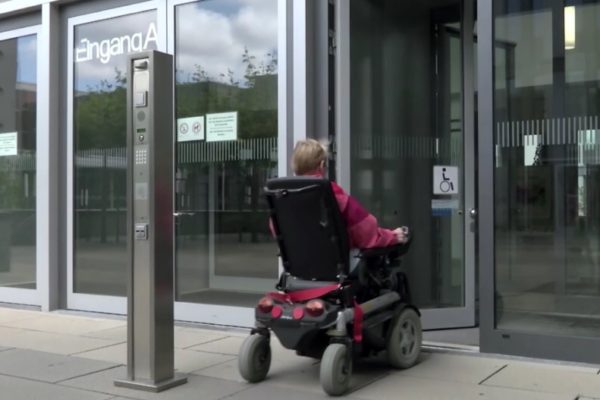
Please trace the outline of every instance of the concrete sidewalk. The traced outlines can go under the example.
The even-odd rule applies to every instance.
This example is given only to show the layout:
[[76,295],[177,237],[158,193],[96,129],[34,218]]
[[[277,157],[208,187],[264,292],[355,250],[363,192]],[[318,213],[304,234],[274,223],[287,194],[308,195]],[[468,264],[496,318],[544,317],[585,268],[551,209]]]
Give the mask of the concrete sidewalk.
[[[0,307],[0,400],[51,400],[192,399],[204,400],[223,399],[328,399],[321,389],[318,377],[318,362],[296,356],[273,340],[273,360],[268,379],[256,385],[246,384],[237,373],[236,352],[247,333],[240,330],[211,329],[189,325],[175,326],[175,362],[177,371],[188,374],[188,384],[157,394],[115,387],[112,381],[126,377],[126,324],[123,318],[100,317],[63,312],[43,313],[37,311]],[[403,371],[390,370],[384,362],[376,360],[365,361],[355,365],[351,392],[344,398],[357,400],[414,399],[538,399],[548,400],[600,399],[600,373],[599,367],[543,363],[464,353],[448,353],[426,350],[416,367]]]

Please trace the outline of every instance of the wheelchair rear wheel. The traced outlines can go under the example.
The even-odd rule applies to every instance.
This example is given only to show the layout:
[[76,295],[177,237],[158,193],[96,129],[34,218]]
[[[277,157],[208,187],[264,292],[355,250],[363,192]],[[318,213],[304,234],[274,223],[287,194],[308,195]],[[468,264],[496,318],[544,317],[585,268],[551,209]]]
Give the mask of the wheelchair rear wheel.
[[403,369],[409,368],[415,364],[419,356],[422,342],[422,330],[420,318],[416,311],[411,308],[406,308],[392,319],[386,341],[386,346],[388,361],[392,367]]
[[352,362],[346,345],[338,343],[331,343],[326,349],[321,360],[320,373],[320,379],[323,390],[328,394],[332,396],[338,396],[343,394],[348,390],[352,371]]
[[240,375],[246,380],[251,383],[255,383],[264,380],[269,370],[271,362],[271,351],[269,338],[260,334],[252,334],[245,339],[239,351],[238,364]]

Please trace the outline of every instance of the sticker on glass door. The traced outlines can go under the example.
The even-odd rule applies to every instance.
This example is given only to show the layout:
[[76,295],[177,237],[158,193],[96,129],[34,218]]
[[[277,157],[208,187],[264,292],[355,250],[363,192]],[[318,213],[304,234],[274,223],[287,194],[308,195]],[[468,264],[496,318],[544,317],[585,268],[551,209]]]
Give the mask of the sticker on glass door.
[[458,180],[458,167],[454,166],[433,166],[433,195],[450,195],[459,193]]

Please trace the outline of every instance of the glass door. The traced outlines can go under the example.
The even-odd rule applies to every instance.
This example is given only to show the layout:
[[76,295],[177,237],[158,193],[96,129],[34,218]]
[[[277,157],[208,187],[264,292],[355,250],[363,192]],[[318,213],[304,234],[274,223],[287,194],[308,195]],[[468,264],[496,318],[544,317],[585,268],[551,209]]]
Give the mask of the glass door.
[[378,219],[381,226],[392,227],[409,224],[416,232],[413,245],[403,264],[408,275],[414,302],[422,309],[425,329],[474,326],[474,238],[472,217],[477,213],[474,207],[474,133],[473,14],[471,2],[432,0],[414,3],[407,7],[403,2],[358,0],[350,2],[349,15],[350,46],[349,57],[350,104],[349,108],[350,136],[340,140],[350,140],[350,190]]
[[489,229],[481,239],[482,255],[494,266],[484,271],[482,282],[485,286],[482,319],[482,350],[585,362],[596,362],[600,356],[600,240],[600,184],[600,127],[599,118],[600,60],[597,49],[599,1],[557,1],[534,3],[497,0],[481,6],[482,26],[488,29],[481,39],[495,44],[494,57],[484,57],[489,64],[482,68],[482,83],[486,88],[485,98],[494,98],[493,106],[482,110],[482,128],[488,132],[482,139],[481,171],[484,176],[493,176],[481,190],[492,195],[484,205],[486,221],[493,218],[493,223],[482,225],[482,230]]
[[125,313],[127,288],[126,164],[126,120],[127,58],[129,54],[141,51],[159,49],[165,33],[161,27],[155,2],[145,2],[133,5],[70,18],[68,24],[69,50],[68,71],[68,150],[67,179],[68,203],[67,224],[68,250],[67,302],[69,308],[104,312]]
[[39,304],[37,289],[36,234],[37,210],[36,169],[37,116],[37,26],[10,32],[0,33],[0,222],[0,301],[5,301],[29,304]]
[[[177,146],[176,157],[176,298],[178,302],[192,304],[217,317],[209,322],[224,322],[216,306],[225,306],[229,314],[237,312],[238,318],[233,324],[247,323],[257,300],[267,291],[272,290],[278,275],[277,249],[268,228],[268,207],[262,191],[267,179],[277,176],[278,166],[278,39],[279,32],[278,2],[273,0],[247,1],[235,0],[225,2],[214,0],[201,1],[175,0],[170,6],[175,31],[170,46],[175,58]],[[246,23],[246,18],[250,18],[253,23]]]

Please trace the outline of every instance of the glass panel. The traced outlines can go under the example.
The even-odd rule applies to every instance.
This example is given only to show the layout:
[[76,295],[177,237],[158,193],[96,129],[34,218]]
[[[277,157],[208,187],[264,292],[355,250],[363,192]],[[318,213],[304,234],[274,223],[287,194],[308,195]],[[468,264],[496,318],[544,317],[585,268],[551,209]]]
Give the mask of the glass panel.
[[598,21],[600,14],[600,1],[591,1],[576,5],[566,2],[539,2],[519,3],[506,0],[497,0],[495,4],[496,70],[495,95],[495,228],[496,324],[498,328],[555,335],[578,336],[600,336],[600,233],[600,128],[598,113],[600,106],[600,58],[597,51]]
[[273,287],[277,274],[277,248],[269,234],[267,205],[261,191],[267,179],[277,175],[277,0],[246,1],[240,0],[191,2],[176,7],[176,112],[178,124],[176,206],[178,214],[176,241],[177,276],[176,289],[178,301],[254,306],[258,294]]
[[463,195],[462,68],[460,3],[434,0],[413,2],[409,8],[402,2],[390,0],[382,1],[352,0],[350,4],[351,56],[351,191],[378,219],[381,225],[389,227],[408,225],[414,227],[416,238],[405,262],[415,303],[422,308],[464,307],[464,248]]
[[35,34],[10,40],[0,41],[0,232],[0,286],[32,289],[36,289],[36,160],[37,56],[37,40]]
[[126,91],[127,53],[157,49],[156,12],[150,11],[131,15],[79,25],[74,28],[74,118],[73,125],[75,154],[74,159],[74,292],[82,293],[126,296],[127,273],[126,206]]

